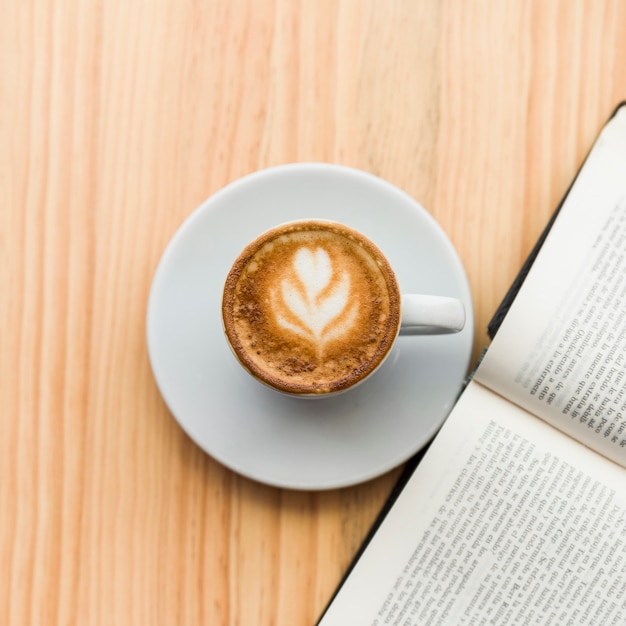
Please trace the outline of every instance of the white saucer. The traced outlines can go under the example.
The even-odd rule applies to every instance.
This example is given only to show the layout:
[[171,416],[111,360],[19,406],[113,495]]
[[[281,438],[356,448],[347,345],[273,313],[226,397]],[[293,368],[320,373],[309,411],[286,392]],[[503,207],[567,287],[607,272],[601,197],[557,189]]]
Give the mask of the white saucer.
[[[378,476],[408,459],[434,436],[452,407],[465,379],[472,352],[474,319],[469,285],[462,264],[448,238],[431,216],[407,194],[376,177],[347,167],[323,164],[295,164],[266,169],[238,180],[212,196],[185,221],[166,249],[155,274],[148,305],[147,338],[152,370],[165,401],[180,425],[199,446],[223,464],[249,478],[279,487],[316,490],[347,486]],[[230,266],[243,247],[258,234],[279,223],[304,218],[323,218],[340,221],[361,231],[380,247],[395,268],[402,293],[425,293],[458,297],[464,302],[468,314],[465,329],[456,335],[399,337],[388,359],[374,376],[364,384],[333,398],[310,400],[286,397],[256,382],[238,365],[223,336],[220,309],[223,283]]]

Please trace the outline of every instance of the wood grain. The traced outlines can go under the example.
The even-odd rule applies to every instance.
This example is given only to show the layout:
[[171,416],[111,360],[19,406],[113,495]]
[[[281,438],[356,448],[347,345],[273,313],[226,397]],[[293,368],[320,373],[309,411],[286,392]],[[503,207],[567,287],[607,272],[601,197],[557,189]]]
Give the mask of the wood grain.
[[163,249],[176,229],[203,199],[238,176],[279,163],[313,160],[342,163],[374,173],[399,186],[423,203],[449,234],[464,261],[476,301],[476,355],[487,343],[485,329],[489,318],[615,104],[626,97],[626,3],[621,0],[502,2],[498,0],[302,0],[132,0],[128,3],[93,0],[0,0],[0,497],[0,624],[64,624],[314,624],[397,477],[398,470],[354,488],[316,494],[278,490],[238,477],[201,452],[171,418],[152,379],[145,346],[145,310],[151,279]]

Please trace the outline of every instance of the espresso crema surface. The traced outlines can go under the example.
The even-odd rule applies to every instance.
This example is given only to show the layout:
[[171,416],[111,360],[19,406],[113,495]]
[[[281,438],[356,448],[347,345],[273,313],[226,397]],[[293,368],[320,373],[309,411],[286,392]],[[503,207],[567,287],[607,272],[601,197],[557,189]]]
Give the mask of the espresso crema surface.
[[317,220],[290,224],[269,231],[247,247],[236,261],[226,280],[222,310],[227,339],[241,363],[260,380],[280,390],[297,394],[316,394],[342,390],[360,381],[375,369],[391,348],[398,330],[400,296],[394,274],[381,252],[365,237],[342,225]]

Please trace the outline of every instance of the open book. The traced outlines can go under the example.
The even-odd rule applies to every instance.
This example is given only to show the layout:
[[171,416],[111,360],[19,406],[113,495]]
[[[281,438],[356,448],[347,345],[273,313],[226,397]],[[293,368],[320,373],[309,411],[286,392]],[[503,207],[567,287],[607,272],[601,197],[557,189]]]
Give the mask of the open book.
[[408,624],[512,624],[626,624],[626,108],[623,104],[605,126],[568,193],[541,248],[473,378],[447,420],[322,617],[321,626]]

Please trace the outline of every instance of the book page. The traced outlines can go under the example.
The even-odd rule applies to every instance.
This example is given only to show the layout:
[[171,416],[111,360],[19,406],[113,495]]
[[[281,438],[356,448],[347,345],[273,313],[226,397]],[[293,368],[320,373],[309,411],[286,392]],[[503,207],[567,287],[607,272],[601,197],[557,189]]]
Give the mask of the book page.
[[626,495],[623,488],[626,471],[476,383],[470,383],[446,423],[323,617],[320,626],[371,625],[500,624],[626,624]]
[[626,467],[626,107],[622,107],[603,131],[575,182],[530,272],[476,373],[476,379],[616,462]]

